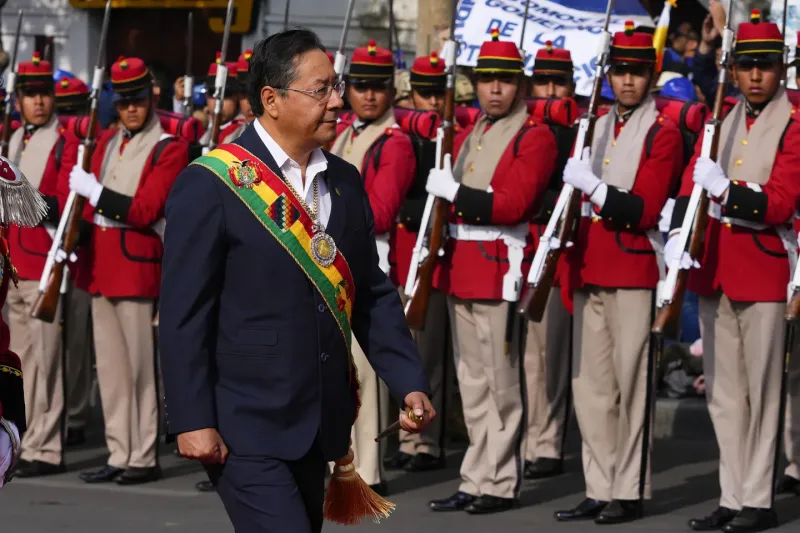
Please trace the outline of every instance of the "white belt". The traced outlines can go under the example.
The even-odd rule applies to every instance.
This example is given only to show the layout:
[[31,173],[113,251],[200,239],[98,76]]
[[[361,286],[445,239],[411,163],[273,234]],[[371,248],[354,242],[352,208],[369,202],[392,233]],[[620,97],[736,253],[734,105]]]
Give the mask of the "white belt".
[[[95,214],[93,219],[94,225],[105,228],[132,229],[133,227],[128,224],[116,221],[99,214]],[[150,229],[151,229],[159,236],[163,244],[166,222],[165,218],[161,218],[152,225]]]
[[379,266],[384,273],[388,275],[390,271],[389,252],[390,252],[389,237],[389,233],[375,236],[377,250],[379,261]]
[[[657,227],[645,231],[645,234],[648,239],[655,254],[659,275],[659,280],[662,281],[666,278],[666,265],[664,255],[664,242],[663,235]],[[581,206],[581,216],[596,219],[601,219],[602,217],[594,211],[592,202],[584,201]],[[623,193],[628,191],[621,190]]]
[[520,298],[522,286],[522,263],[528,234],[530,230],[528,223],[523,223],[516,226],[482,226],[463,224],[451,224],[449,226],[449,236],[457,240],[464,241],[487,242],[502,240],[507,247],[507,253],[509,264],[509,268],[503,279],[503,300],[516,303]]

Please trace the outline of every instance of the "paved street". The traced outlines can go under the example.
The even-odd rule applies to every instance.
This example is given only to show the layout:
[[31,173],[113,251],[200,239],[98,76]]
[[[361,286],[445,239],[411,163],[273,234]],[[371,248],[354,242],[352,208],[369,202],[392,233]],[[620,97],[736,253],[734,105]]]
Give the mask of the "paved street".
[[[233,533],[216,495],[196,493],[192,485],[204,477],[197,465],[175,457],[165,448],[162,458],[165,480],[140,487],[89,486],[77,479],[76,471],[104,464],[105,454],[95,435],[93,445],[67,454],[71,473],[39,480],[15,480],[0,493],[0,513],[3,531],[29,533],[73,532],[78,533],[195,533],[200,532]],[[525,485],[520,509],[484,518],[461,514],[437,515],[426,510],[426,503],[430,498],[448,495],[457,488],[458,452],[452,452],[449,469],[432,473],[394,476],[390,482],[391,500],[397,504],[396,512],[379,526],[369,523],[353,528],[326,526],[325,532],[400,532],[433,533],[441,532],[482,533],[501,530],[510,533],[537,531],[575,533],[593,525],[557,524],[551,517],[554,510],[577,503],[582,495],[576,438],[571,440],[567,474],[555,479]],[[656,496],[647,508],[647,518],[635,524],[619,526],[618,530],[631,532],[688,531],[685,524],[689,517],[712,510],[715,506],[716,484],[715,443],[705,439],[670,439],[658,441],[654,461]],[[783,497],[776,503],[782,526],[776,532],[800,531],[800,499]]]

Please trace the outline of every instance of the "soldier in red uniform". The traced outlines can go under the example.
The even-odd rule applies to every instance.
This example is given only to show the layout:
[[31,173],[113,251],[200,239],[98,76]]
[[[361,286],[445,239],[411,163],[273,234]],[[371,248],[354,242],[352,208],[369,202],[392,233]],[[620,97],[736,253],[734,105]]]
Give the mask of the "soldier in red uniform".
[[[425,186],[429,170],[435,166],[435,142],[413,136],[412,141],[415,147],[417,168],[415,180],[401,209],[399,220],[393,229],[390,259],[392,280],[401,288],[406,285],[408,271],[427,197]],[[446,296],[438,291],[432,291],[428,304],[424,329],[413,333],[431,385],[431,400],[437,411],[441,413],[445,395],[444,374],[451,343],[447,333],[447,313]],[[412,472],[433,470],[444,466],[444,456],[441,449],[442,418],[435,420],[421,433],[413,434],[400,430],[400,446],[398,452],[384,459],[384,466],[389,470],[402,469]],[[446,76],[444,63],[434,51],[429,57],[418,57],[410,70],[411,98],[414,108],[442,114],[446,89]],[[401,297],[405,303],[405,292],[401,289]]]
[[633,23],[626,22],[625,31],[614,34],[610,55],[609,83],[617,100],[611,110],[595,123],[591,149],[574,155],[568,162],[562,179],[583,194],[582,213],[574,245],[568,258],[570,282],[574,287],[573,377],[572,384],[576,414],[581,433],[586,499],[573,509],[558,511],[555,516],[562,521],[593,519],[601,525],[632,521],[642,516],[642,500],[651,497],[649,445],[643,442],[643,428],[647,402],[647,352],[654,301],[654,290],[663,272],[663,258],[654,252],[661,247],[658,218],[673,186],[680,177],[683,144],[677,126],[659,113],[649,91],[653,81],[656,54],[650,34],[634,32]]
[[[10,329],[0,314],[0,487],[11,480],[15,466],[20,457],[21,446],[20,437],[26,430],[25,397],[20,359],[10,348]],[[0,238],[0,306],[5,305],[10,283],[17,284],[17,274],[12,264],[7,241],[5,235],[9,227],[16,228],[22,227],[31,228],[39,225],[48,208],[42,197],[27,181],[18,169],[7,159],[0,157],[0,225],[2,226]]]
[[[64,338],[66,353],[64,364],[65,402],[67,433],[65,443],[67,447],[82,444],[86,439],[85,434],[91,415],[92,352],[91,295],[87,292],[88,283],[76,283],[80,278],[75,274],[86,262],[81,259],[69,267],[70,280],[67,285],[64,314]],[[83,117],[88,111],[90,89],[80,78],[62,78],[55,86],[55,102],[58,113],[63,116]],[[61,209],[69,193],[68,176],[72,168],[72,163],[62,165],[58,186]],[[68,127],[64,133],[69,145],[77,145],[81,140]]]
[[59,217],[57,190],[59,170],[65,165],[68,170],[75,163],[77,146],[67,144],[55,112],[54,84],[51,64],[34,53],[32,61],[20,63],[19,69],[17,105],[24,125],[12,134],[9,145],[9,158],[16,163],[31,185],[37,187],[44,196],[48,206],[47,218],[35,228],[12,226],[8,229],[8,242],[20,279],[19,286],[8,293],[9,321],[12,337],[10,349],[19,355],[26,376],[25,387],[28,429],[22,444],[22,455],[15,476],[32,477],[64,472],[61,421],[64,405],[61,331],[59,325],[60,308],[52,324],[31,317],[31,312],[39,295],[39,284]]
[[91,244],[91,282],[89,288],[93,296],[92,307],[97,373],[104,414],[107,445],[111,454],[104,469],[83,473],[80,477],[88,483],[115,482],[126,485],[149,482],[161,477],[157,462],[158,404],[152,325],[160,285],[164,210],[168,193],[179,172],[188,164],[188,147],[185,142],[164,132],[153,107],[151,75],[139,58],[121,58],[111,66],[113,100],[122,124],[120,130],[107,132],[100,140],[93,154],[91,174],[76,164],[69,178],[70,189],[87,199],[87,203],[94,207],[94,229]]
[[[721,496],[718,508],[711,515],[689,521],[694,530],[722,529],[730,533],[763,531],[779,525],[772,506],[773,460],[780,438],[777,434],[783,361],[784,317],[788,285],[796,257],[797,242],[791,224],[800,201],[800,180],[796,179],[800,162],[800,125],[781,82],[784,70],[782,55],[784,41],[777,24],[761,22],[759,12],[753,11],[750,22],[740,23],[735,44],[733,73],[744,98],[723,120],[717,161],[701,156],[702,138],[685,173],[671,223],[674,229],[681,224],[694,183],[704,188],[710,198],[709,223],[705,237],[705,248],[689,277],[689,289],[699,294],[699,317],[703,333],[703,357],[707,402],[720,449],[720,478]],[[666,255],[678,259],[677,229],[671,230]],[[683,266],[692,267],[691,259],[680,257]]]
[[[239,128],[246,124],[240,113],[240,102],[243,89],[237,78],[238,68],[238,62],[233,62],[226,62],[227,72],[221,116],[221,123],[219,137],[217,144],[222,144],[231,142],[240,136]],[[207,109],[209,120],[209,127],[199,141],[201,145],[208,146],[212,132],[211,123],[216,103],[214,96],[215,92],[215,81],[221,55],[218,51],[216,61],[210,64],[205,81]]]
[[[548,302],[543,320],[539,322],[528,322],[524,362],[527,392],[527,431],[524,474],[527,479],[540,479],[554,476],[563,472],[563,449],[570,406],[570,345],[571,317],[562,300],[559,291],[553,290]],[[546,46],[537,52],[533,68],[532,93],[533,98],[565,98],[574,96],[573,64],[569,50],[554,48],[548,40]],[[557,142],[565,157],[558,157],[558,165],[549,182],[543,205],[531,225],[531,230],[537,243],[548,221],[561,187],[561,176],[569,151],[564,145],[571,146],[574,142],[575,128],[560,127],[557,131]]]
[[451,203],[449,218],[449,240],[434,279],[434,287],[447,294],[457,373],[470,444],[461,466],[461,483],[457,493],[448,498],[429,502],[434,511],[466,511],[472,514],[485,514],[511,509],[516,501],[522,477],[522,449],[524,445],[524,392],[521,381],[521,356],[516,342],[508,349],[509,333],[520,329],[515,308],[520,295],[524,258],[533,256],[533,243],[528,224],[541,200],[555,166],[556,149],[554,136],[548,128],[533,122],[523,101],[523,62],[515,43],[499,41],[496,29],[490,41],[482,44],[476,68],[478,97],[484,114],[478,121],[457,136],[454,149],[455,164],[451,169],[450,157],[446,157],[444,169],[432,169],[427,184],[428,192]]
[[[392,53],[370,41],[368,46],[355,48],[350,64],[346,97],[356,115],[356,121],[339,134],[330,151],[360,169],[374,217],[376,242],[381,269],[389,275],[390,232],[394,228],[402,204],[414,179],[416,168],[413,149],[410,139],[397,126],[392,108],[394,64]],[[362,478],[381,492],[385,491],[381,478],[380,448],[373,440],[388,416],[388,395],[384,394],[385,387],[380,387],[377,377],[358,343],[353,342],[353,355],[361,381],[362,406],[372,406],[371,410],[362,410],[353,430],[353,449],[356,456],[355,463]]]
[[574,69],[570,51],[553,47],[552,41],[546,41],[545,47],[538,50],[534,62],[532,82],[532,97],[537,98],[564,98],[573,97],[575,89]]

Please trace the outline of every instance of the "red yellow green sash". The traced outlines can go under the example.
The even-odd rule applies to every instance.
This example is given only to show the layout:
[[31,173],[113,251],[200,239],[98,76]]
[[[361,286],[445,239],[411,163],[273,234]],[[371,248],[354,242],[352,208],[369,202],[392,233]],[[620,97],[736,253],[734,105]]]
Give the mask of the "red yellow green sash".
[[241,146],[234,144],[225,144],[192,162],[210,170],[224,182],[246,205],[267,230],[289,253],[319,291],[337,322],[350,354],[352,336],[351,331],[351,321],[355,290],[351,272],[345,259],[338,249],[333,263],[326,268],[313,261],[310,245],[314,233],[312,227],[314,223],[305,208],[283,180],[259,159]]

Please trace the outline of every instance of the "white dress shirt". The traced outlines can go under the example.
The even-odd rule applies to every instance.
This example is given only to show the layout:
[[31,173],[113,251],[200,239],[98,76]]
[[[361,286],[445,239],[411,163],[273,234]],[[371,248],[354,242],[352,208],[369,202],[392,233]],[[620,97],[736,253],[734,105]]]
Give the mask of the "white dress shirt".
[[298,163],[291,159],[269,134],[260,123],[258,119],[253,122],[255,130],[288,181],[297,193],[301,195],[310,209],[314,209],[314,199],[313,186],[315,179],[318,183],[319,202],[318,207],[318,220],[323,226],[327,226],[331,210],[331,200],[329,190],[324,176],[319,175],[327,170],[327,161],[320,147],[311,152],[305,175],[311,179],[303,179],[301,168]]

